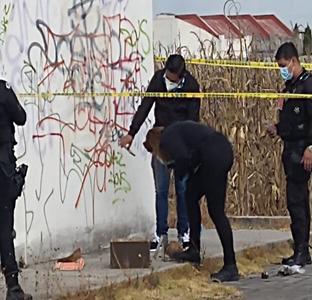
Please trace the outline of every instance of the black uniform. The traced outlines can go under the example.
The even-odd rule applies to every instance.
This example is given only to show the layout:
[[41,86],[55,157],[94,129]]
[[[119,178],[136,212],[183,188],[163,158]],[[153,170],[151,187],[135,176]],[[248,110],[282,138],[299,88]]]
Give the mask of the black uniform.
[[162,134],[160,142],[160,148],[163,152],[167,153],[172,161],[172,165],[178,177],[189,176],[187,183],[186,200],[188,210],[190,226],[190,235],[192,246],[199,250],[200,248],[200,237],[201,219],[199,203],[200,198],[205,195],[207,199],[208,212],[216,227],[216,229],[221,241],[224,253],[224,265],[236,265],[233,243],[232,231],[224,210],[226,195],[227,175],[233,163],[233,152],[232,147],[226,137],[207,126],[191,121],[185,121],[183,122],[177,122],[166,128]]
[[14,123],[17,125],[24,125],[26,121],[26,113],[18,101],[15,94],[6,81],[0,80],[0,245],[1,265],[2,271],[5,277],[8,288],[15,287],[17,286],[17,280],[18,268],[15,257],[15,253],[13,240],[14,236],[14,232],[13,228],[14,224],[14,211],[16,198],[20,193],[21,186],[18,186],[16,180],[17,176],[16,167],[16,160],[13,148],[16,143],[14,136],[15,131],[14,127]]
[[[295,253],[302,250],[308,254],[308,246],[310,235],[310,215],[309,196],[308,183],[310,176],[310,172],[306,171],[301,161],[305,150],[307,146],[312,145],[312,100],[302,99],[285,99],[279,117],[279,122],[276,126],[278,135],[280,136],[284,143],[282,158],[284,169],[286,176],[286,186],[287,206],[291,220],[291,230],[295,246]],[[300,94],[312,94],[312,79],[311,74],[304,70],[296,80],[291,80],[286,82],[286,86],[284,92]]]

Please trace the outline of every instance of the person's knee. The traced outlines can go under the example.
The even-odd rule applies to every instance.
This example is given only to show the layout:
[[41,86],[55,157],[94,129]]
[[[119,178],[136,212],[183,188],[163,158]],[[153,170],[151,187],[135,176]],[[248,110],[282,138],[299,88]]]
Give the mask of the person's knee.
[[225,213],[223,209],[217,205],[209,205],[208,207],[208,211],[209,215],[213,221],[214,222],[218,220],[226,219],[226,217]]

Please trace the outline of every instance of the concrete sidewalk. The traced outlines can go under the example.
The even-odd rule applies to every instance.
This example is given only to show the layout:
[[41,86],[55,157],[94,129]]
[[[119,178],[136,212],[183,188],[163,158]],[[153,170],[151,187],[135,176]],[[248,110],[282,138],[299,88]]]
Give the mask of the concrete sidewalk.
[[[170,261],[166,262],[160,260],[154,261],[149,269],[134,269],[122,270],[110,269],[109,265],[110,259],[109,248],[100,252],[84,255],[86,265],[82,272],[67,272],[53,271],[54,262],[30,266],[22,272],[21,279],[21,284],[25,291],[32,293],[35,300],[43,300],[54,299],[58,296],[77,291],[82,290],[96,289],[108,284],[123,281],[133,277],[148,275],[153,271],[163,271],[167,269],[176,267],[181,265]],[[235,251],[239,251],[248,248],[258,246],[263,246],[274,243],[285,242],[291,238],[290,233],[286,232],[271,230],[234,230]],[[202,230],[202,249],[205,258],[222,256],[222,249],[215,230]],[[5,299],[5,292],[4,281],[2,277],[0,284],[0,299]],[[176,230],[170,230],[169,235],[169,240],[176,240]]]

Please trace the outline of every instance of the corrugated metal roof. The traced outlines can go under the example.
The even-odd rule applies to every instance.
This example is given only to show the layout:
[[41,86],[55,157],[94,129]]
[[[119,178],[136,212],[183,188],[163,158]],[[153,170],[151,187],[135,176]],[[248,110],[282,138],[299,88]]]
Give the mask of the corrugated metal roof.
[[229,18],[241,31],[244,35],[248,35],[259,36],[263,38],[270,38],[270,34],[253,16],[249,15],[236,15],[234,16],[229,16]]
[[191,24],[200,28],[208,32],[213,35],[213,36],[218,37],[218,33],[205,22],[202,18],[195,14],[189,14],[185,15],[176,15],[176,18],[180,19]]
[[254,17],[261,26],[271,35],[282,37],[291,37],[293,36],[293,32],[283,23],[274,15],[256,15]]
[[175,17],[200,28],[208,32],[214,36],[219,38],[219,35],[223,35],[227,38],[240,38],[241,34],[259,36],[262,38],[270,38],[271,36],[288,37],[292,37],[293,35],[292,31],[274,15],[258,15],[254,16],[246,14],[244,15],[235,15],[231,16],[217,15],[199,16],[195,14],[188,14],[184,15],[176,15]]
[[202,19],[212,28],[219,34],[217,35],[223,35],[227,38],[239,38],[243,37],[241,32],[226,16],[222,15],[209,15],[207,16],[201,16]]

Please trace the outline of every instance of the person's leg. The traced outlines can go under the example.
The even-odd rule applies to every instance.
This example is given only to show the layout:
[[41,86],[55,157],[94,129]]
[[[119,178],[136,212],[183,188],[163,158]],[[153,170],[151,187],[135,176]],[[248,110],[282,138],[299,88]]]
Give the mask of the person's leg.
[[225,202],[226,194],[227,176],[224,174],[220,176],[208,179],[207,190],[206,194],[208,210],[210,216],[215,226],[222,245],[223,250],[224,254],[224,265],[229,265],[236,264],[233,242],[233,235],[231,227],[228,219],[225,213]]
[[[11,204],[0,205],[0,246],[1,264],[1,268],[5,278],[7,290],[6,300],[32,300],[32,296],[24,293],[18,282],[18,272],[19,272],[15,256],[14,239],[13,229],[14,219],[14,211],[15,201],[12,200]],[[3,201],[3,198],[0,200]]]
[[167,234],[168,230],[168,192],[169,188],[170,172],[167,167],[160,162],[157,158],[153,156],[152,159],[152,167],[154,178],[156,198],[155,200],[156,210],[156,238],[155,243],[151,243],[151,247],[156,249],[159,238],[162,234]]
[[190,244],[189,248],[185,251],[175,254],[174,258],[179,261],[188,261],[196,263],[200,263],[200,242],[201,220],[201,215],[199,203],[200,198],[203,196],[203,189],[201,183],[200,169],[196,174],[190,177],[187,181],[187,185],[185,197],[187,211],[190,229]]
[[304,265],[307,263],[311,263],[311,259],[308,246],[309,241],[310,221],[310,214],[309,197],[308,182],[310,177],[310,173],[305,171],[301,163],[301,159],[304,149],[299,147],[292,147],[290,148],[286,145],[284,149],[282,158],[286,179],[286,191],[287,207],[291,220],[291,224],[290,226],[294,242],[294,254],[291,256],[282,260],[283,264],[291,265],[295,264]]
[[15,257],[15,252],[13,240],[13,234],[14,212],[14,208],[13,201],[11,205],[8,200],[4,206],[0,205],[0,244],[1,264],[1,268],[6,280],[8,287],[14,286],[18,284],[18,268],[17,263]]
[[291,230],[294,242],[294,254],[293,259],[288,261],[289,262],[284,261],[285,264],[291,264],[304,265],[307,263],[311,263],[311,258],[309,254],[309,230],[310,222],[309,215],[310,217],[309,208],[307,203],[309,203],[309,199],[308,182],[295,182],[289,179],[288,179],[286,184],[287,206],[291,220]]
[[224,136],[218,133],[211,142],[211,145],[205,145],[202,150],[203,162],[203,178],[204,180],[203,185],[205,188],[205,194],[207,201],[208,212],[214,224],[222,245],[224,256],[224,266],[220,271],[212,275],[212,279],[218,281],[231,281],[238,280],[239,276],[236,264],[233,239],[233,235],[230,223],[225,213],[225,207],[227,183],[227,177],[233,163],[233,154],[232,147]]
[[187,179],[185,176],[184,178],[179,180],[175,176],[175,186],[176,196],[177,218],[177,225],[178,237],[181,241],[184,248],[189,245],[189,229],[188,216],[185,197],[186,189],[186,185]]
[[[12,178],[15,174],[15,161],[14,154],[11,147],[2,147],[1,150],[2,160],[0,163],[0,192],[1,190],[0,199],[0,246],[1,268],[5,278],[7,290],[6,300],[31,300],[32,296],[24,293],[18,282],[18,275],[19,269],[16,261],[14,243],[15,234],[14,227],[14,212],[16,200],[16,188],[15,184]],[[12,194],[15,195],[13,198]]]

